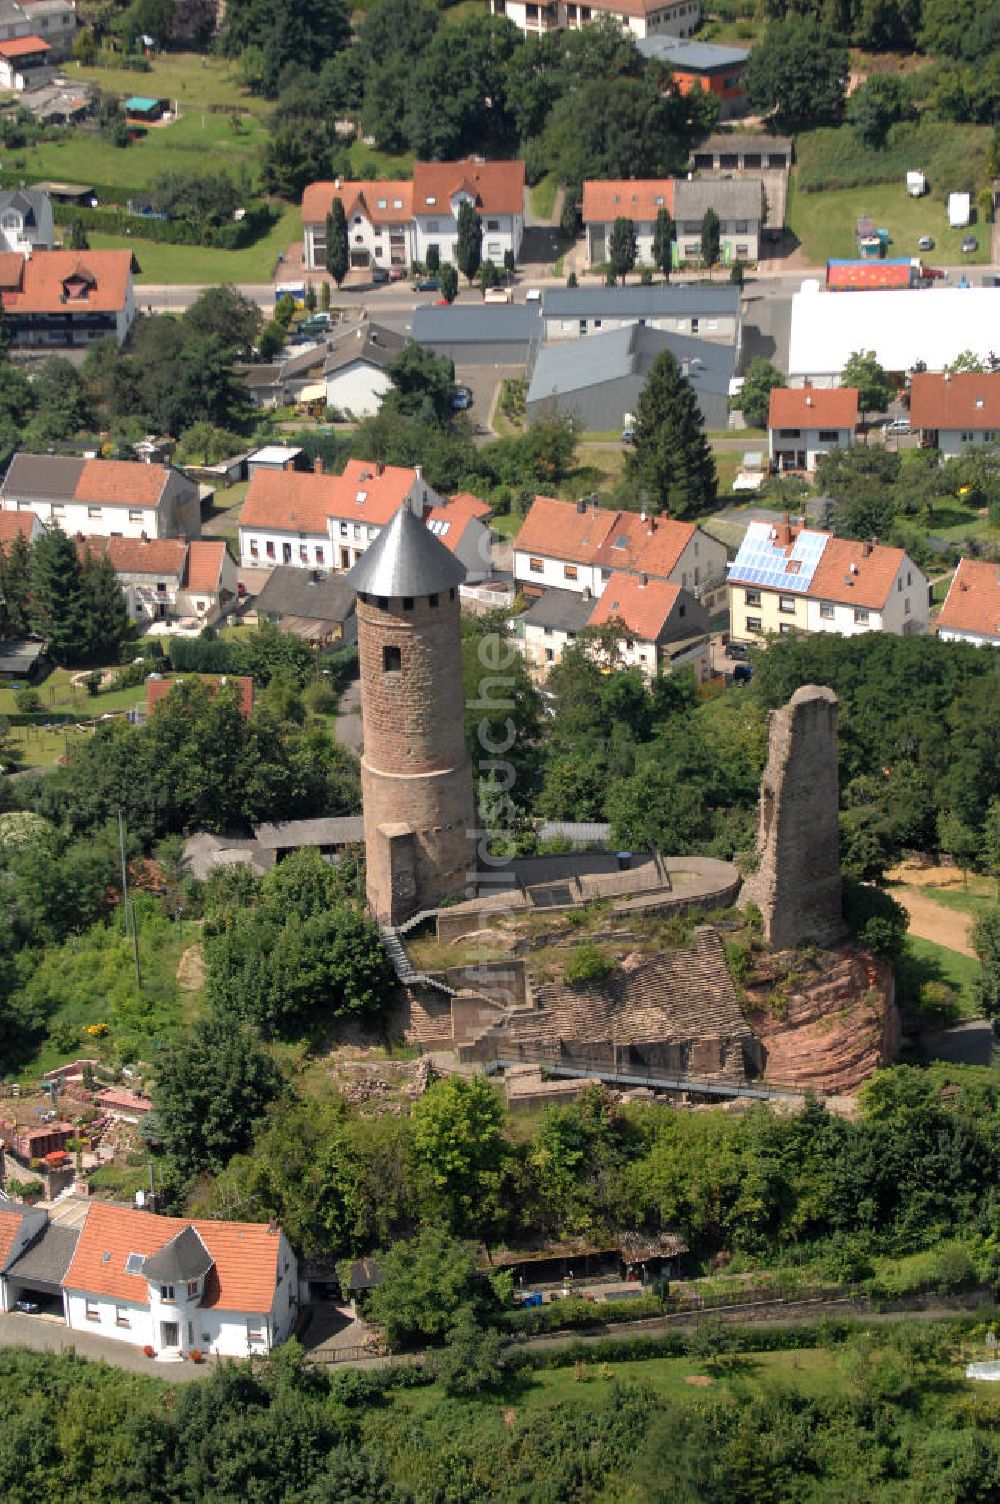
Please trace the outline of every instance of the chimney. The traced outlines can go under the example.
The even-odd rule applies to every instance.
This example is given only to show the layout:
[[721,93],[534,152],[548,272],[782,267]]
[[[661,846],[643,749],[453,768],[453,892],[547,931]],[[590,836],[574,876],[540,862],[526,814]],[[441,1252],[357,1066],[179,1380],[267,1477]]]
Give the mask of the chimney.
[[140,541],[144,544],[148,542],[148,535],[144,529],[140,534]]
[[586,586],[582,592],[584,600],[590,600],[592,597],[592,592],[590,587]]
[[641,573],[639,576],[639,588],[645,588],[649,582],[647,573]]
[[334,181],[335,189],[339,191],[341,186],[341,182],[339,176],[337,176]]
[[814,405],[812,396],[808,394],[805,398],[805,403],[806,407],[811,407]]
[[587,507],[586,499],[582,499],[577,502],[577,510],[578,514],[583,515],[586,513]]
[[640,521],[644,524],[647,520],[647,514],[644,508],[640,512]]
[[650,536],[654,534],[657,526],[657,520],[655,516],[650,516],[648,519],[648,526],[647,531]]
[[[423,477],[421,464],[417,464],[414,468],[416,478],[418,481],[422,481]],[[381,474],[384,469],[384,466],[380,466],[379,473]]]
[[[380,461],[376,463],[375,476],[380,477],[385,473],[385,466],[384,462]],[[420,474],[420,470],[418,466],[416,471],[418,478]]]
[[873,551],[873,543],[869,542],[865,542],[863,545],[862,552],[864,557],[870,557]]
[[950,382],[951,378],[951,372],[947,370],[943,373],[943,380],[946,382]]
[[283,471],[293,471],[295,467],[293,458],[289,458],[283,462],[282,467]]
[[313,461],[313,472],[317,475],[322,475],[324,472],[324,463],[322,457],[316,457]]

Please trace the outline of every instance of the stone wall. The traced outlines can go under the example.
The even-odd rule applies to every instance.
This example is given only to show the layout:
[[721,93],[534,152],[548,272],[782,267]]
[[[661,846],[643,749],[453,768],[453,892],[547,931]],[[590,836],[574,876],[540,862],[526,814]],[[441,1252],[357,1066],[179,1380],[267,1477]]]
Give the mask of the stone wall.
[[831,689],[806,685],[795,692],[788,704],[770,713],[767,763],[761,783],[757,871],[745,882],[741,902],[757,904],[762,914],[764,938],[777,950],[809,943],[830,944],[843,934],[839,856],[837,737],[837,698]]

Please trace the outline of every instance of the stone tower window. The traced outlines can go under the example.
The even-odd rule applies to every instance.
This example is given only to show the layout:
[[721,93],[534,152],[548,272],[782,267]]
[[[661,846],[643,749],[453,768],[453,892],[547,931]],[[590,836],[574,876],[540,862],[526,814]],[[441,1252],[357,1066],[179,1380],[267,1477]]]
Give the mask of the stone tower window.
[[412,611],[414,608],[414,597],[403,597],[402,601],[403,611]]
[[391,645],[384,645],[383,650],[383,672],[388,673],[401,671],[401,650],[399,646]]
[[439,603],[439,597],[437,593],[432,593],[429,597],[429,606],[432,608],[436,608]]

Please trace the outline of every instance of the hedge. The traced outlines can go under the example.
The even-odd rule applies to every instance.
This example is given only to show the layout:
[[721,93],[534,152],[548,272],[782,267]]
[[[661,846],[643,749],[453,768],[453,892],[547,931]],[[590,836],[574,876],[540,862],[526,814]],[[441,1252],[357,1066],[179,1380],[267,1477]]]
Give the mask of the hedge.
[[100,207],[96,208],[61,205],[54,206],[54,219],[61,225],[80,223],[87,229],[94,229],[107,234],[118,234],[160,243],[194,245],[231,250],[242,249],[254,244],[269,232],[277,217],[271,205],[260,204],[248,209],[241,221],[233,220],[217,225],[184,219],[157,219],[129,213],[121,209]]

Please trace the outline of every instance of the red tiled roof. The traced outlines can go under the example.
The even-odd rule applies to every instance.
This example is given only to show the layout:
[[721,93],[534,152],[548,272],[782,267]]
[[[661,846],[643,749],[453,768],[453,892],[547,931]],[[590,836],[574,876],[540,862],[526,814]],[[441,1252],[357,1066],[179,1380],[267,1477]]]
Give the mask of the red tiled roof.
[[[47,312],[64,314],[78,308],[90,312],[119,312],[125,308],[130,275],[134,260],[132,253],[126,250],[107,250],[69,251],[37,250],[23,265],[20,289],[3,291],[2,306],[9,313]],[[79,295],[84,288],[87,295]],[[63,296],[68,290],[68,300]]]
[[214,592],[219,589],[221,575],[226,554],[226,545],[223,541],[203,540],[192,541],[188,546],[185,588],[190,591]]
[[49,44],[35,34],[0,42],[0,57],[11,60],[28,55],[51,50]]
[[830,536],[820,558],[807,593],[809,597],[879,610],[884,607],[905,555],[904,549],[876,544],[869,544]]
[[1000,373],[956,373],[947,375],[932,373],[918,373],[912,377],[910,392],[910,420],[912,428],[927,430],[1000,430]]
[[17,511],[0,510],[0,547],[20,536],[29,541],[33,530],[38,520],[37,515],[32,511],[21,510]]
[[[238,685],[240,692],[240,709],[244,718],[249,718],[254,708],[254,680],[249,676],[222,676],[194,675],[196,679],[207,681],[213,694],[223,682]],[[180,681],[176,679],[169,680],[148,678],[146,682],[147,714],[151,714],[157,704],[168,696]]]
[[647,180],[588,180],[584,182],[582,216],[584,223],[609,223],[620,217],[643,221],[654,221],[663,207],[672,212],[674,200],[674,181],[670,179],[651,179]]
[[858,416],[858,390],[852,387],[810,388],[773,388],[770,395],[768,428],[800,428],[855,429]]
[[158,506],[171,471],[161,466],[130,461],[96,460],[84,461],[74,493],[74,501],[106,505],[154,508]]
[[643,517],[638,513],[624,511],[616,514],[615,523],[605,544],[598,554],[598,562],[604,567],[642,572],[666,580],[677,565],[684,551],[694,538],[697,530],[695,524],[658,516]]
[[588,563],[595,561],[618,515],[611,511],[591,506],[581,507],[576,503],[538,496],[532,505],[515,540],[515,550],[535,553],[571,562]]
[[460,492],[451,497],[452,502],[464,504],[469,510],[469,514],[484,520],[492,516],[494,508],[489,504],[476,497],[471,492]]
[[20,287],[25,264],[25,258],[20,252],[0,252],[0,290],[12,290]]
[[10,1255],[11,1250],[21,1227],[22,1217],[10,1211],[0,1211],[0,1271],[4,1268]]
[[680,586],[647,577],[645,585],[640,576],[615,572],[608,581],[587,625],[599,626],[615,619],[621,619],[631,634],[642,641],[656,642],[664,629],[680,593]]
[[95,1094],[95,1102],[103,1108],[134,1112],[144,1114],[152,1110],[152,1102],[148,1099],[120,1089],[109,1089]]
[[341,475],[331,476],[307,472],[256,470],[251,480],[240,519],[240,527],[257,527],[292,533],[326,534],[328,518],[361,521],[380,526],[390,521],[406,498],[417,476],[413,469],[350,460]]
[[216,1265],[205,1281],[204,1306],[252,1314],[271,1311],[278,1271],[279,1233],[270,1231],[268,1225],[207,1221],[168,1217],[94,1201],[90,1206],[70,1266],[62,1282],[65,1289],[146,1305],[148,1301],[148,1285],[142,1274],[126,1274],[125,1267],[130,1252],[147,1257],[159,1251],[187,1226],[194,1227]]
[[961,558],[936,624],[937,632],[943,628],[986,636],[1000,640],[1000,568],[995,562],[979,561]]
[[525,167],[523,161],[418,163],[414,167],[413,186],[413,215],[428,215],[449,208],[452,197],[462,189],[470,194],[480,212],[503,214],[519,214],[523,212],[525,177]]
[[303,193],[301,212],[303,223],[324,223],[327,214],[331,212],[334,199],[340,197],[347,219],[355,213],[361,213],[373,224],[407,223],[413,216],[413,184],[408,181],[354,181],[319,181],[308,185]]
[[180,539],[151,539],[147,540],[118,537],[88,537],[78,541],[78,554],[88,552],[94,555],[106,554],[117,573],[150,575],[159,578],[171,577],[180,580],[183,574],[188,545]]

